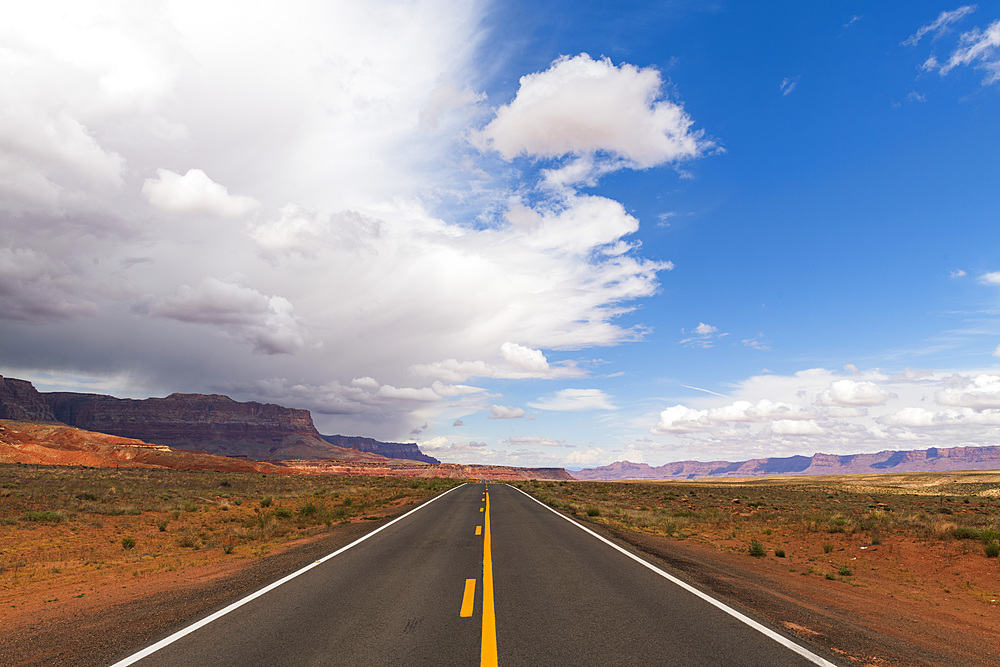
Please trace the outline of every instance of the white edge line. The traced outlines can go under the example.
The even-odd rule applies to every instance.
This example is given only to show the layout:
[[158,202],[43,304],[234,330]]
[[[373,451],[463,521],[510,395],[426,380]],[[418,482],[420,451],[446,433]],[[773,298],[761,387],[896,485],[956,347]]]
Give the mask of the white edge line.
[[190,625],[146,648],[112,665],[112,667],[127,667],[227,614],[306,572],[320,564],[346,551],[426,506],[465,484],[465,482],[435,497],[345,546],[329,554],[251,594],[232,603],[226,607],[197,622]]
[[839,667],[833,663],[817,655],[800,645],[766,627],[700,590],[673,576],[602,536],[576,521],[564,515],[517,487],[510,486],[548,510],[649,569],[728,614],[775,641],[779,643],[817,665],[824,667]]

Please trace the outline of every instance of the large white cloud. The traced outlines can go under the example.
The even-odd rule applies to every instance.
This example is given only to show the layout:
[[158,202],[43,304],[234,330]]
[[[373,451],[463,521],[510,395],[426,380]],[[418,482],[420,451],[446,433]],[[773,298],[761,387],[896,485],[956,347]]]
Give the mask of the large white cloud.
[[514,343],[507,341],[501,347],[501,352],[504,358],[511,364],[516,367],[529,372],[544,374],[549,372],[550,367],[546,358],[540,350],[536,350]]
[[[583,160],[570,163],[560,175],[552,177],[562,184],[586,181],[603,168],[593,162],[592,157],[600,152],[639,169],[696,156],[708,146],[700,133],[692,130],[693,122],[679,104],[663,98],[661,77],[657,69],[643,69],[627,64],[616,66],[608,59],[595,60],[586,54],[558,59],[547,71],[523,76],[515,99],[497,111],[496,116],[479,135],[481,141],[509,160],[519,156],[555,158],[566,156],[581,156]],[[605,164],[604,169],[615,167]]]
[[209,277],[193,288],[186,285],[181,286],[176,293],[153,305],[150,309],[151,316],[168,318],[185,322],[217,325],[222,330],[244,340],[252,345],[256,351],[269,354],[292,353],[303,347],[306,331],[295,315],[293,305],[286,299],[280,296],[266,296],[251,288]]
[[153,206],[163,210],[184,213],[206,213],[223,217],[237,217],[248,213],[260,205],[253,198],[229,194],[227,188],[213,181],[201,169],[189,169],[183,176],[166,169],[158,169],[156,178],[146,179],[142,187],[142,192]]
[[657,424],[651,428],[651,432],[658,434],[671,433],[686,433],[700,431],[710,426],[706,410],[695,410],[682,405],[677,405],[664,409],[660,414],[660,418]]
[[[611,168],[643,167],[696,157],[706,148],[686,113],[663,95],[661,75],[652,69],[576,56],[532,76],[502,114],[522,125],[493,125],[484,135],[493,146],[485,156],[467,138],[490,122],[476,59],[487,8],[483,3],[299,1],[292,8],[227,1],[207,4],[186,0],[139,5],[117,0],[84,0],[12,5],[0,27],[0,72],[6,85],[0,103],[0,310],[0,367],[26,374],[127,377],[132,396],[169,391],[213,391],[313,409],[322,428],[392,439],[505,402],[468,383],[470,378],[561,379],[588,373],[570,351],[640,339],[648,329],[624,317],[640,298],[654,295],[671,262],[644,258],[633,236],[641,222],[621,202],[573,188]],[[537,161],[522,174],[491,152],[538,114],[522,104],[544,84],[551,94],[544,113],[551,123],[572,120],[572,109],[552,107],[578,99],[604,100],[591,113],[577,112],[584,129],[566,136],[561,148],[531,143]],[[613,403],[603,393],[553,393],[540,404],[561,409],[609,409]],[[592,161],[553,192],[551,175],[578,158]]]
[[828,388],[820,394],[818,401],[824,405],[847,406],[872,406],[881,404],[894,397],[892,393],[881,388],[873,382],[844,379],[832,382]]
[[976,410],[996,409],[1000,408],[1000,376],[981,373],[973,376],[956,374],[947,379],[944,387],[935,394],[936,400],[943,405],[958,407],[966,407]]

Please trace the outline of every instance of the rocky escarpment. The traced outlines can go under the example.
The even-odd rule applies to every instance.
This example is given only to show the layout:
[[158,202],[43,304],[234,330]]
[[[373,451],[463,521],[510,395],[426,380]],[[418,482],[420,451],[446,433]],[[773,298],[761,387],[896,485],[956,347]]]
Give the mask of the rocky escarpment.
[[988,446],[933,448],[922,450],[885,451],[850,455],[831,455],[819,453],[811,456],[774,457],[736,462],[718,461],[705,462],[693,461],[674,462],[655,467],[646,464],[620,461],[601,467],[571,472],[577,480],[677,479],[797,475],[974,470],[1000,470],[1000,446]]
[[253,459],[331,458],[341,460],[352,458],[352,452],[325,442],[314,426],[309,411],[253,402],[238,402],[223,395],[173,394],[164,398],[122,399],[104,395],[66,392],[43,393],[57,420],[75,427],[185,449],[192,449],[230,456],[246,456]]
[[322,436],[315,428],[310,411],[254,402],[238,402],[224,395],[173,394],[164,398],[123,399],[101,394],[66,392],[39,393],[29,381],[0,377],[0,419],[61,422],[81,429],[145,441],[177,448],[198,450],[226,456],[242,456],[259,460],[324,459],[377,462],[387,457],[437,464],[438,460],[422,454],[416,444],[384,443],[369,438],[346,436]]
[[30,382],[24,380],[0,377],[0,419],[36,421],[57,421],[50,406]]
[[191,470],[211,470],[227,472],[291,474],[299,471],[272,463],[209,454],[204,452],[179,450],[138,440],[79,429],[56,422],[49,422],[0,420],[0,463],[18,463],[39,465],[63,465],[97,467],[117,467],[167,468]]
[[353,448],[363,452],[368,452],[394,459],[402,459],[433,464],[441,463],[438,459],[422,453],[416,443],[402,443],[382,442],[369,438],[356,436],[324,435],[323,439],[333,445],[344,448]]

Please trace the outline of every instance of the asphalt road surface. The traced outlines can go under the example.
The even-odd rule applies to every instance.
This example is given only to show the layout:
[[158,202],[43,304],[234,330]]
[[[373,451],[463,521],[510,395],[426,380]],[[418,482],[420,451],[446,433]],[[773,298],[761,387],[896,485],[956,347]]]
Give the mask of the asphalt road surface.
[[672,578],[632,553],[599,537],[509,485],[466,484],[433,499],[357,542],[123,659],[115,667],[204,665],[241,667],[327,665],[585,665],[736,666],[833,665],[783,634],[747,617]]

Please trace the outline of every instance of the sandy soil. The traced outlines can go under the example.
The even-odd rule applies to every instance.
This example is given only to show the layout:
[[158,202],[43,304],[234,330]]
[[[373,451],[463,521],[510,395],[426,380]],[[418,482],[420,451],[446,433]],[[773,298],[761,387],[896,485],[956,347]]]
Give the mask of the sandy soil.
[[388,518],[378,522],[364,521],[334,526],[319,535],[286,543],[264,557],[239,559],[135,577],[96,580],[81,593],[77,582],[46,587],[42,590],[22,588],[15,594],[7,593],[0,602],[5,611],[0,618],[0,663],[11,667],[44,666],[52,667],[111,664],[141,646],[152,642],[183,625],[265,585],[349,543],[385,522]]
[[[835,655],[843,665],[932,665],[981,666],[1000,664],[1000,561],[985,557],[978,541],[888,534],[875,545],[867,534],[794,531],[773,534],[765,557],[749,556],[744,540],[705,533],[686,539],[618,529],[591,522],[597,530],[646,552],[672,572],[741,609],[749,610],[788,632]],[[106,665],[134,648],[158,638],[185,621],[203,615],[347,543],[383,523],[384,519],[335,525],[314,536],[273,547],[266,556],[260,552],[204,560],[204,551],[189,551],[190,561],[173,569],[143,568],[140,558],[128,566],[90,571],[86,578],[50,577],[0,590],[0,665]],[[38,527],[36,538],[44,546],[47,527]],[[785,557],[774,555],[776,545],[784,549]]]
[[[910,540],[861,549],[861,545],[839,547],[821,562],[803,554],[816,552],[807,544],[789,544],[786,557],[750,558],[745,552],[725,551],[703,544],[650,535],[608,531],[659,559],[668,569],[738,607],[751,610],[798,637],[839,657],[844,665],[899,666],[933,665],[974,666],[996,665],[1000,659],[1000,611],[991,592],[969,589],[967,581],[979,579],[984,568],[992,579],[999,574],[996,559],[958,557],[952,544],[929,544]],[[855,574],[828,579],[815,572],[822,566],[834,572],[848,562]]]

